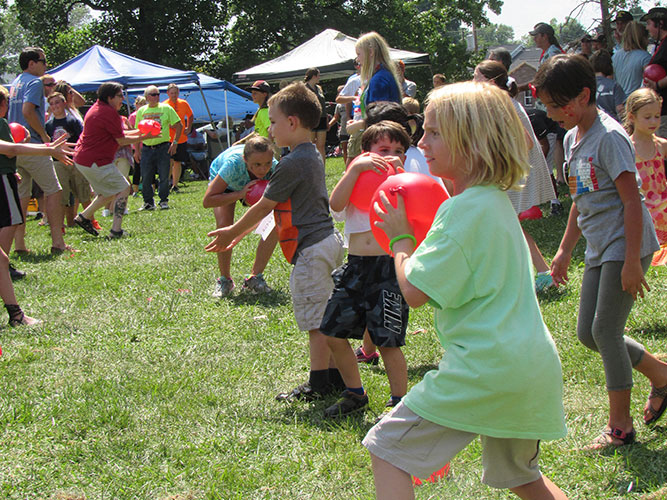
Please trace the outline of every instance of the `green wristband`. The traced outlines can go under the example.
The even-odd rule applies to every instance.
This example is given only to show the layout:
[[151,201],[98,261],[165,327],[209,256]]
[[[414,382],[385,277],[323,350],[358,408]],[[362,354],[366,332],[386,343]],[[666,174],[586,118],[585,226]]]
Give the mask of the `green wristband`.
[[414,235],[405,233],[407,234],[405,234],[399,235],[391,239],[389,243],[389,247],[390,251],[392,254],[394,253],[393,248],[394,243],[395,243],[400,240],[405,239],[411,239],[416,247],[417,241]]

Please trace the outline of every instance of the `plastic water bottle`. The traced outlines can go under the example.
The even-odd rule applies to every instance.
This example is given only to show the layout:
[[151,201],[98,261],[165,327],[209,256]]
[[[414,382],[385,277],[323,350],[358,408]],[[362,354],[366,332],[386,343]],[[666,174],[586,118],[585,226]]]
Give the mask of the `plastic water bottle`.
[[353,106],[353,120],[356,121],[361,120],[362,118],[360,103],[359,97],[356,97]]

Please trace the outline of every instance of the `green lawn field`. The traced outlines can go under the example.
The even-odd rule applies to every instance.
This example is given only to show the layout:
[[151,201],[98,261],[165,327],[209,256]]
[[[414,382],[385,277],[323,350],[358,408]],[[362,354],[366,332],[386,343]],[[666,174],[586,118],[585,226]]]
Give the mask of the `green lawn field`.
[[[322,411],[332,400],[286,404],[274,400],[275,395],[304,381],[308,374],[307,338],[294,321],[288,287],[290,267],[277,249],[264,275],[274,292],[261,298],[240,292],[243,276],[250,270],[258,235],[249,236],[235,250],[232,269],[237,288],[231,297],[217,301],[211,297],[217,270],[216,257],[203,251],[214,223],[213,212],[200,206],[206,182],[190,182],[170,198],[170,211],[138,212],[142,198],[131,198],[124,226],[132,236],[115,242],[93,237],[76,228],[67,228],[66,241],[79,251],[52,258],[47,228],[29,220],[27,240],[33,254],[11,260],[29,276],[15,285],[19,302],[27,313],[45,321],[39,327],[0,330],[0,499],[374,499],[369,456],[360,443],[390,394],[382,363],[377,367],[362,366],[362,378],[370,396],[370,412],[337,423],[323,420]],[[542,443],[542,470],[573,499],[667,499],[667,417],[654,428],[645,427],[640,417],[650,385],[638,374],[631,404],[639,443],[614,451],[594,453],[581,450],[604,428],[608,406],[600,357],[577,343],[575,330],[584,249],[580,242],[574,258],[568,287],[540,297],[542,312],[559,349],[563,365],[568,436],[560,441]],[[478,440],[453,460],[450,479],[417,488],[418,499],[512,499],[511,494],[481,485],[481,450]],[[652,291],[635,306],[627,325],[628,333],[658,354],[667,351],[667,271],[653,268],[647,274]],[[430,308],[412,310],[406,352],[411,386],[437,364],[443,352],[434,334]],[[550,217],[525,223],[548,259],[555,254],[567,217]],[[327,181],[330,190],[344,170],[341,159],[327,160]],[[98,219],[107,232],[111,221],[98,214]],[[489,228],[489,245],[492,249],[493,228]]]

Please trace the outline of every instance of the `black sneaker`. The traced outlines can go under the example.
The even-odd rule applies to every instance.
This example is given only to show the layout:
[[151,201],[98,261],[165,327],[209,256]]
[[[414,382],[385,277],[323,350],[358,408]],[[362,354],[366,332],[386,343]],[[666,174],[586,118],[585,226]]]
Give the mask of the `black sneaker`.
[[155,205],[150,203],[144,203],[142,207],[138,210],[141,211],[151,211],[155,210]]
[[130,236],[128,232],[122,229],[118,231],[115,231],[111,229],[107,239],[111,240],[123,238]]
[[25,278],[26,274],[25,272],[17,270],[10,262],[9,264],[9,270],[10,276],[12,281],[16,281]]
[[98,236],[98,232],[93,226],[92,221],[86,218],[80,213],[72,220],[80,227],[90,234],[95,235],[93,236]]
[[301,400],[306,401],[313,401],[329,394],[333,391],[331,388],[324,391],[316,391],[312,389],[309,381],[298,386],[288,393],[286,392],[280,393],[276,396],[276,400],[283,401]]
[[558,203],[551,203],[551,215],[555,216],[559,216],[563,214],[564,213],[564,209],[561,203],[557,202]]
[[346,389],[341,395],[341,397],[331,406],[324,411],[324,416],[327,418],[337,418],[346,416],[365,409],[368,405],[369,400],[367,394],[359,395]]

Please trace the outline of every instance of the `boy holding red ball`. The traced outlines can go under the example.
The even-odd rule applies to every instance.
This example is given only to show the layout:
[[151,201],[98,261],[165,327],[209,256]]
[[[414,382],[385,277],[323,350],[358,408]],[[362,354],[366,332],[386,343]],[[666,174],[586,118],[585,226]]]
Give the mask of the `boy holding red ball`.
[[368,208],[363,210],[350,203],[350,198],[360,175],[364,172],[371,171],[382,175],[395,168],[394,164],[402,165],[411,142],[409,137],[401,126],[394,122],[384,121],[369,127],[362,136],[362,151],[376,154],[360,156],[353,161],[332,192],[330,202],[331,209],[338,212],[346,211],[345,237],[349,241],[348,262],[334,272],[335,287],[327,305],[320,328],[326,338],[346,387],[338,401],[324,411],[327,418],[341,417],[364,409],[368,404],[368,398],[361,381],[356,355],[349,343],[349,338],[361,339],[366,331],[381,353],[389,381],[391,397],[385,406],[390,409],[399,403],[407,391],[407,365],[401,349],[405,342],[405,336],[408,322],[408,306],[402,296],[395,273],[393,259],[379,245],[371,232]]

